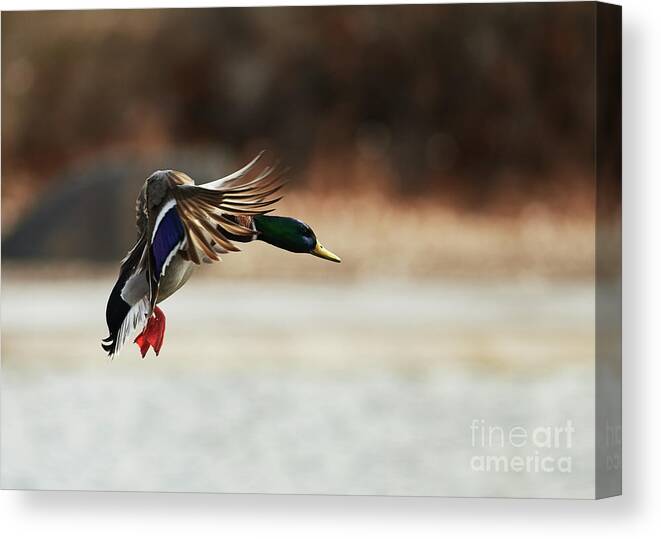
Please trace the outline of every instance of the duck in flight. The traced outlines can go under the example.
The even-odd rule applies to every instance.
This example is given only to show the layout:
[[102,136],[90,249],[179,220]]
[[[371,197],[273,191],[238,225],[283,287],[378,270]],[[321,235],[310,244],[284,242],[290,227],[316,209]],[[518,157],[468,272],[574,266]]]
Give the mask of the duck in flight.
[[308,253],[333,262],[341,262],[340,258],[322,246],[309,226],[296,218],[267,215],[281,198],[277,194],[284,183],[282,173],[273,167],[260,165],[263,152],[243,168],[221,179],[198,185],[185,173],[169,170],[157,171],[148,177],[136,201],[138,237],[137,242],[122,261],[118,279],[111,292],[106,309],[106,318],[109,334],[102,342],[102,346],[111,358],[118,354],[126,341],[134,336],[143,359],[151,346],[158,356],[162,345],[165,331],[165,315],[157,305],[177,291],[188,281],[195,266],[220,260],[221,255],[240,250],[234,243],[260,240],[293,253]]

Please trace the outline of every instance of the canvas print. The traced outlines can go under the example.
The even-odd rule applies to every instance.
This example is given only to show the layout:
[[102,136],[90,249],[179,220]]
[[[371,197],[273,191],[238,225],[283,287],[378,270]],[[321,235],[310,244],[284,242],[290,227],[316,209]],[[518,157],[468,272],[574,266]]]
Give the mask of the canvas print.
[[591,2],[2,12],[2,380],[0,483],[6,489],[583,498],[615,496],[621,491],[621,12],[618,6]]

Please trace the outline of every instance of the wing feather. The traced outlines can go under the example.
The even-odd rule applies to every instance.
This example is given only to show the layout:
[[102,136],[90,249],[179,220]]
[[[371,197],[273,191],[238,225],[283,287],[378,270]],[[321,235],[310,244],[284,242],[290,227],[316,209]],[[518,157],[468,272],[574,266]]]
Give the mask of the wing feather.
[[200,185],[194,185],[188,176],[179,172],[169,171],[170,189],[186,233],[186,241],[183,248],[185,258],[197,264],[220,260],[219,255],[229,251],[240,251],[231,240],[238,237],[251,238],[255,235],[254,229],[237,222],[230,217],[263,215],[274,210],[274,206],[283,197],[275,195],[285,184],[284,171],[272,166],[258,167],[263,151],[246,166],[222,179]]
[[261,151],[252,161],[242,168],[229,175],[217,180],[205,184],[208,188],[215,189],[222,187],[230,187],[233,182],[238,180],[238,181],[252,170],[256,164],[264,155],[266,151]]
[[188,225],[190,230],[193,241],[193,245],[203,252],[206,256],[212,260],[218,261],[219,260],[218,256],[215,252],[210,244],[210,240],[206,237],[203,231],[198,227],[198,223],[191,221]]

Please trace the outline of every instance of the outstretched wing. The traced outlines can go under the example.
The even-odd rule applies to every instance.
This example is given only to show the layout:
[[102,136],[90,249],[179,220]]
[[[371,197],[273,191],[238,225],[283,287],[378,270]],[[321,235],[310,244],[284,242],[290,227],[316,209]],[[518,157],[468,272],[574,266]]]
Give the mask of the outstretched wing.
[[175,207],[183,225],[185,240],[183,245],[184,257],[197,264],[221,260],[219,255],[232,251],[239,251],[232,241],[232,237],[250,238],[256,233],[253,229],[241,223],[242,217],[264,214],[274,210],[273,205],[279,201],[281,197],[275,196],[284,184],[283,171],[271,166],[259,167],[261,154],[244,168],[222,179],[198,186],[194,185],[186,175],[178,172],[170,171],[171,191]]

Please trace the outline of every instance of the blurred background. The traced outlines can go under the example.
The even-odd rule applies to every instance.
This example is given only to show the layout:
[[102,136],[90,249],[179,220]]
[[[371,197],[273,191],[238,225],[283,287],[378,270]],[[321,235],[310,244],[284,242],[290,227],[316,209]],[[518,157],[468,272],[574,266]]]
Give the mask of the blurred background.
[[[592,495],[595,220],[594,157],[594,10],[586,3],[542,4],[20,12],[2,14],[2,151],[3,485],[15,488],[60,488],[544,496]],[[324,244],[343,258],[341,266],[255,244],[215,265],[200,269],[187,286],[164,305],[169,324],[162,356],[141,363],[134,348],[110,364],[101,353],[105,304],[121,259],[135,240],[134,200],[145,178],[155,169],[174,168],[202,181],[221,177],[244,164],[264,148],[290,168],[291,184],[276,213],[295,216],[311,224]],[[562,424],[570,417],[579,428],[574,474],[477,475],[469,469],[471,420],[488,418],[504,426]]]

